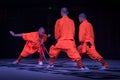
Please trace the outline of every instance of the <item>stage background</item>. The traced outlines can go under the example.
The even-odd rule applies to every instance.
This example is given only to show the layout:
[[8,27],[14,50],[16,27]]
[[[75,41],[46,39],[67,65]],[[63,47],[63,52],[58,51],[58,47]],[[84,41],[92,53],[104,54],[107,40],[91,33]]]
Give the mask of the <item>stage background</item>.
[[[25,43],[26,42],[21,39],[23,38],[15,38],[10,35],[9,32],[11,30],[15,31],[17,33],[25,33],[35,31],[41,26],[45,27],[46,31],[46,33],[48,33],[52,34],[52,35],[45,44],[48,50],[49,50],[50,45],[51,45],[55,42],[54,37],[54,26],[56,19],[60,18],[60,8],[64,6],[69,8],[69,17],[73,19],[75,22],[75,26],[76,30],[75,39],[77,46],[79,45],[78,38],[78,28],[79,24],[78,17],[79,13],[84,12],[87,14],[88,19],[93,25],[94,26],[95,38],[96,47],[98,51],[104,58],[109,59],[120,59],[120,21],[119,2],[112,0],[108,1],[102,0],[58,0],[43,0],[45,1],[37,0],[27,0],[22,1],[24,0],[17,1],[19,0],[14,1],[10,0],[2,0],[4,1],[0,1],[0,58],[17,58],[21,51]],[[66,57],[66,55],[62,54],[61,53],[60,57]],[[32,58],[36,57],[36,54],[31,56],[34,57]]]

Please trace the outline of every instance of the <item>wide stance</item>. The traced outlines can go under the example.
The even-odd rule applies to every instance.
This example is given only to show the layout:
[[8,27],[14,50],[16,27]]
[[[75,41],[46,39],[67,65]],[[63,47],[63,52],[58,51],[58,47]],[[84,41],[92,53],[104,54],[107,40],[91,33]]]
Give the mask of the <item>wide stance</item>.
[[91,24],[91,23],[88,22],[86,18],[86,15],[83,13],[82,12],[79,16],[79,20],[81,23],[79,27],[79,41],[81,44],[82,45],[78,46],[78,50],[81,56],[82,56],[82,54],[86,53],[89,57],[100,62],[100,63],[104,66],[99,69],[103,70],[105,69],[109,66],[108,65],[100,54],[96,51],[94,41],[94,33],[93,28]]
[[26,42],[25,46],[24,46],[23,50],[16,61],[14,63],[18,64],[21,60],[23,58],[35,53],[36,52],[40,53],[39,54],[39,58],[38,63],[39,65],[43,65],[43,61],[44,53],[45,49],[43,44],[47,39],[47,37],[51,36],[49,35],[47,36],[45,33],[45,29],[42,27],[40,27],[38,31],[35,32],[25,33],[16,34],[12,31],[10,31],[10,34],[15,37],[22,37]]

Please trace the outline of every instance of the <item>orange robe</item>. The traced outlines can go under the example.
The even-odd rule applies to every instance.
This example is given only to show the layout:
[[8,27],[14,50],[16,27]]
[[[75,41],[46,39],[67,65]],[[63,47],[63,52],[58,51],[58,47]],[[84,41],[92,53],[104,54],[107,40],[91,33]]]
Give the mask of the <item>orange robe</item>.
[[80,58],[81,60],[81,58],[76,48],[75,41],[74,43],[74,38],[75,30],[74,21],[69,18],[70,17],[65,16],[61,18],[56,21],[55,28],[55,38],[57,41],[56,45],[52,45],[50,48],[50,52],[48,53],[50,53],[50,57],[52,58],[56,58],[60,52],[61,51],[62,51],[66,52],[69,57],[74,61],[78,61]]
[[[23,33],[22,35],[23,39],[27,42],[26,43],[22,52],[21,51],[21,56],[25,57],[31,54],[34,54],[37,50],[37,52],[41,53],[41,51],[42,51],[40,46],[42,41],[43,42],[45,42],[47,39],[47,35],[45,34],[41,36],[40,37],[38,32],[32,32],[30,33]],[[40,40],[41,38],[41,41]]]
[[[94,35],[93,26],[90,24],[92,23],[90,23],[86,20],[82,22],[79,27],[79,41],[82,43],[79,47],[78,45],[78,50],[81,55],[85,53],[89,55],[88,56],[92,58],[93,59],[102,58],[100,54],[99,56],[99,54],[96,50],[94,43]],[[91,48],[88,47],[86,43],[86,42],[90,42],[92,44]]]

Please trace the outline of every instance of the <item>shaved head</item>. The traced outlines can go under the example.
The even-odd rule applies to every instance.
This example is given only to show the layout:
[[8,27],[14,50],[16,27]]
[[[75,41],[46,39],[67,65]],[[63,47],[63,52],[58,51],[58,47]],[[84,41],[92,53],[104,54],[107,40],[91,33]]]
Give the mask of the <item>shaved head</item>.
[[85,13],[80,13],[78,17],[79,18],[79,22],[81,22],[81,23],[85,20],[86,20],[87,17]]
[[40,27],[38,31],[40,35],[41,35],[45,33],[45,31],[44,27]]
[[87,17],[85,13],[80,13],[79,16],[79,18],[85,18],[86,20]]
[[44,27],[40,27],[39,30],[44,30]]
[[61,10],[61,15],[63,16],[68,14],[68,10],[67,7],[62,7]]

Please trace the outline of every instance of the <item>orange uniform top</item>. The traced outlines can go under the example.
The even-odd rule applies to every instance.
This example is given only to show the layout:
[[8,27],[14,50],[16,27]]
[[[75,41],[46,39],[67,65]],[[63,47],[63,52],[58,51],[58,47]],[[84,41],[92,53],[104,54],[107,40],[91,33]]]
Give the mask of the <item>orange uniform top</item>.
[[90,23],[86,20],[82,22],[79,27],[79,41],[82,42],[94,42],[94,35],[93,26],[90,24],[92,23]]
[[57,41],[60,40],[65,40],[69,39],[74,40],[75,29],[74,22],[73,20],[66,16],[63,16],[63,17],[57,20],[55,26],[55,38]]
[[40,37],[38,32],[31,32],[29,33],[22,33],[22,35],[23,39],[27,41],[24,48],[25,50],[31,52],[31,53],[35,51],[36,49],[37,51],[39,47],[40,48],[41,41],[42,43],[45,42],[47,39],[47,35],[45,34],[41,36]]

